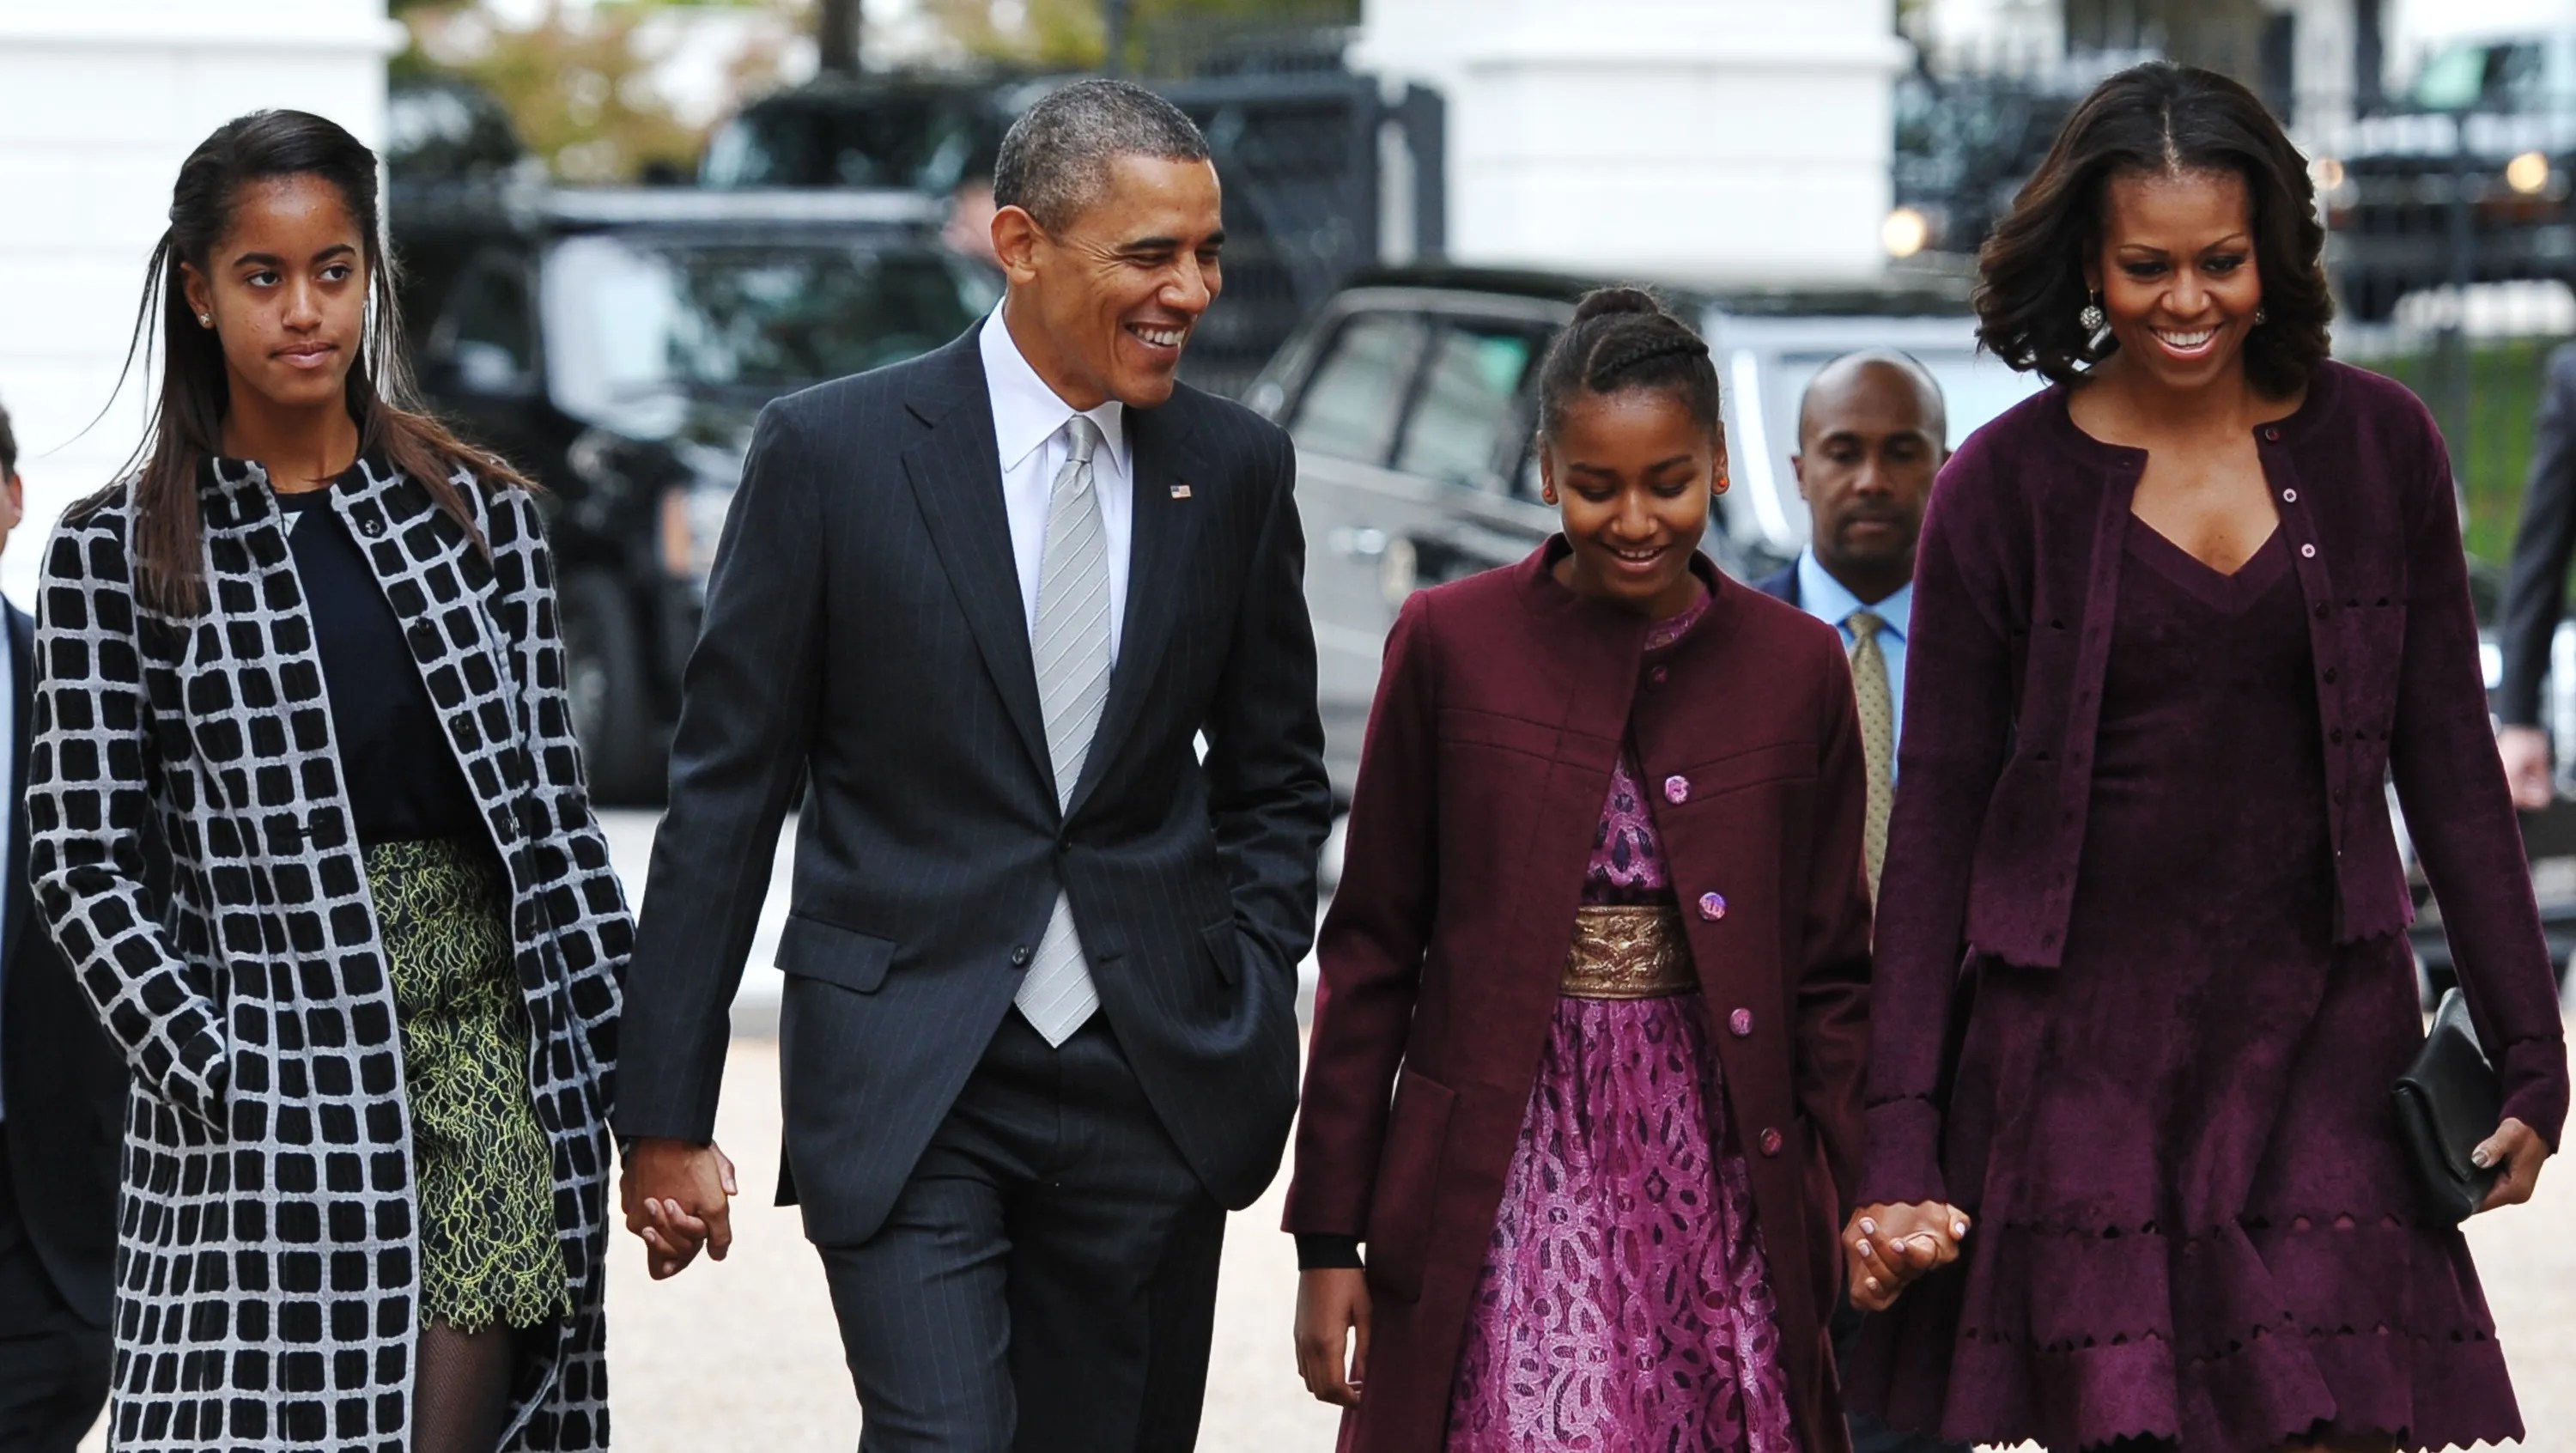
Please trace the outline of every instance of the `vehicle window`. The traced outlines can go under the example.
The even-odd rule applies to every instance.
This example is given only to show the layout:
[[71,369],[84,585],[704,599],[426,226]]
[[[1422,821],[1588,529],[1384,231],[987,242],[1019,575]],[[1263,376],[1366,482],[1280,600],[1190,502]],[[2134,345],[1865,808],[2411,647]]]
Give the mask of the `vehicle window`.
[[554,390],[567,409],[578,414],[648,396],[734,388],[775,393],[901,361],[952,340],[993,304],[994,284],[988,275],[945,253],[908,244],[894,247],[817,242],[707,242],[598,235],[564,239],[549,257],[545,290]]
[[536,328],[527,279],[516,258],[494,254],[472,264],[458,280],[449,297],[440,327],[433,333],[433,354],[453,369],[459,384],[475,393],[504,393],[525,387],[533,380],[537,365]]
[[1387,313],[1358,314],[1341,324],[1309,379],[1288,428],[1299,447],[1330,456],[1382,464],[1388,457],[1421,345],[1423,326],[1413,317]]
[[1469,487],[1483,487],[1494,470],[1503,434],[1520,426],[1519,394],[1542,342],[1537,330],[1509,325],[1451,324],[1441,329],[1432,345],[1410,419],[1406,421],[1397,460],[1398,469]]
[[2540,46],[2534,42],[2460,42],[2443,49],[2430,58],[2419,72],[2414,92],[2417,105],[2429,110],[2536,109],[2544,66]]

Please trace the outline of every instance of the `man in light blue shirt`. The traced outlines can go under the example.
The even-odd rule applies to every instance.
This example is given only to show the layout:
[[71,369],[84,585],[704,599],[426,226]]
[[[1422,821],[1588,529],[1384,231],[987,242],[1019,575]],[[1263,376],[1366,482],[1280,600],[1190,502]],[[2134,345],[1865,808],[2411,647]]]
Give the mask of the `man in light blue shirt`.
[[[1919,362],[1896,352],[1863,352],[1836,358],[1814,375],[1801,401],[1795,471],[1811,515],[1811,541],[1794,563],[1759,584],[1760,589],[1839,627],[1851,656],[1869,780],[1866,844],[1872,893],[1878,884],[1894,782],[1916,545],[1932,481],[1947,456],[1945,404],[1937,382]],[[1969,1453],[1968,1446],[1892,1430],[1856,1412],[1850,1418],[1854,1453]],[[1834,1320],[1838,1356],[1849,1356],[1860,1319],[1846,1305]]]

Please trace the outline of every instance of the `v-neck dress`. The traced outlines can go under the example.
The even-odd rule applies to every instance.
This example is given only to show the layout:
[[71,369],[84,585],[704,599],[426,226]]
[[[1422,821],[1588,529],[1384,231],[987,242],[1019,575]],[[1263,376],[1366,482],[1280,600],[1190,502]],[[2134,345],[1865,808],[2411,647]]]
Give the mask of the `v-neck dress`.
[[[2408,1449],[2504,1437],[2518,1426],[2504,1364],[2462,1236],[2421,1216],[2388,1107],[2389,1088],[2422,1037],[2412,960],[2403,934],[2335,945],[2335,874],[2313,660],[2288,544],[2279,533],[2228,576],[2131,518],[2101,707],[2087,826],[2062,967],[2031,970],[1980,957],[1954,1079],[1943,1167],[1954,1198],[1978,1218],[1957,1271],[1925,1279],[1869,1334],[1873,1353],[1893,1356],[1887,1410],[1897,1422],[1981,1442],[2033,1439],[2061,1453],[2137,1438],[2190,1453],[2245,1453],[2323,1434],[2389,1437]],[[2247,804],[2260,804],[2267,830],[2244,831]]]

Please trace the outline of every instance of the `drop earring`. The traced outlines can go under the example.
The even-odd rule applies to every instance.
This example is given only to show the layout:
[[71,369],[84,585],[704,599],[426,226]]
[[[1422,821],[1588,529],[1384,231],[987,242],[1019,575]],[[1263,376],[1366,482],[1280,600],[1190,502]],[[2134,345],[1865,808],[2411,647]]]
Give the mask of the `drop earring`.
[[2089,337],[2100,333],[2107,326],[2107,318],[2100,304],[2100,296],[2098,292],[2090,295],[2087,302],[2079,312],[2078,321]]
[[2258,305],[2257,309],[2253,315],[2252,320],[2253,325],[2258,326],[2262,325],[2268,321],[2268,313],[2266,309]]

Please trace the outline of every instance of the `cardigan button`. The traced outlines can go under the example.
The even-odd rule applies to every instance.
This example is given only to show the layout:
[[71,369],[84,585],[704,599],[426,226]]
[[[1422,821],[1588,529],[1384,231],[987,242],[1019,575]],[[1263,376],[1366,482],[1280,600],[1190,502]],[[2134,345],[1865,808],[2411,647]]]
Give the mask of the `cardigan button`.
[[2313,543],[2301,544],[2300,551],[2301,557],[2305,559],[2314,559],[2317,553],[2316,548]]
[[359,526],[361,533],[371,538],[379,537],[384,533],[385,527],[383,520],[379,516],[369,515],[361,520]]
[[2268,442],[2277,442],[2280,436],[2277,427],[2267,426],[2262,431],[2264,439]]
[[2298,497],[2296,488],[2285,488],[2282,492],[2281,497],[2284,502],[2295,503]]
[[2322,677],[2323,681],[2330,686],[2337,682],[2337,672],[2335,668],[2329,667],[2324,670]]
[[1712,891],[1702,895],[1698,902],[1698,909],[1703,920],[1714,922],[1725,918],[1728,910],[1727,901],[1722,894]]
[[1668,802],[1674,805],[1680,805],[1688,801],[1690,793],[1690,784],[1686,776],[1674,775],[1667,778],[1663,785],[1663,792]]
[[1736,1038],[1745,1038],[1751,1035],[1753,1028],[1753,1017],[1751,1011],[1745,1008],[1736,1008],[1729,1017],[1729,1030]]
[[1776,1157],[1782,1150],[1784,1142],[1780,1131],[1772,1127],[1765,1127],[1760,1133],[1758,1142],[1761,1153],[1767,1157]]

